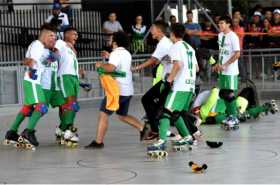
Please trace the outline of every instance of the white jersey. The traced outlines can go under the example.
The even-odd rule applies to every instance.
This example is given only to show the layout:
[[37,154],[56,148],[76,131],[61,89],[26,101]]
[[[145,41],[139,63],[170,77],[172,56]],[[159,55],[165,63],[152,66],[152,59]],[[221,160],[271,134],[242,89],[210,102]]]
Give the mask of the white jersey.
[[[57,81],[58,63],[58,61],[51,62],[47,61],[46,60],[46,65],[44,71],[42,72],[41,85],[43,89],[51,90],[52,85],[54,85],[55,89],[55,90],[59,90],[58,84]],[[50,54],[50,50],[46,49],[45,48],[45,52],[48,57]],[[53,82],[52,80],[54,80],[54,81],[55,84],[52,84]],[[54,76],[54,79],[51,77]]]
[[64,75],[73,75],[79,77],[78,61],[75,52],[69,47],[67,43],[61,40],[59,40],[56,42],[55,49],[56,47],[59,51],[60,59],[59,58],[58,76],[60,77]]
[[[235,51],[240,51],[240,47],[239,40],[238,36],[232,31],[228,32],[230,33],[224,34],[223,32],[219,33],[218,37],[219,51],[219,62],[222,64],[226,63],[233,55]],[[225,69],[227,70],[222,71],[222,74],[225,75],[239,75],[238,60],[236,60]]]
[[174,80],[174,82],[172,90],[175,91],[183,91],[194,92],[195,88],[196,72],[197,59],[196,58],[194,49],[184,41],[178,41],[170,48],[169,55],[171,59],[171,62],[178,61],[181,67],[176,76]]
[[111,52],[109,57],[109,61],[108,63],[113,65],[115,66],[117,71],[121,71],[126,73],[126,77],[116,77],[120,90],[120,95],[123,96],[132,96],[134,93],[132,78],[131,66],[132,58],[131,54],[124,48],[122,47],[118,47]]
[[157,45],[155,50],[151,57],[153,57],[157,58],[163,65],[163,70],[162,79],[163,81],[166,75],[166,74],[170,73],[172,67],[171,63],[170,58],[168,55],[169,50],[172,45],[172,43],[170,39],[165,36],[161,38],[161,39]]
[[46,61],[47,56],[44,45],[38,40],[34,41],[29,45],[29,46],[25,56],[27,57],[25,58],[30,58],[34,60],[35,62],[35,63],[32,68],[36,70],[36,74],[34,74],[38,77],[35,80],[30,78],[30,73],[29,69],[25,72],[24,79],[28,81],[36,84],[40,84],[41,80],[42,72],[43,72],[45,67],[44,64],[45,59]]

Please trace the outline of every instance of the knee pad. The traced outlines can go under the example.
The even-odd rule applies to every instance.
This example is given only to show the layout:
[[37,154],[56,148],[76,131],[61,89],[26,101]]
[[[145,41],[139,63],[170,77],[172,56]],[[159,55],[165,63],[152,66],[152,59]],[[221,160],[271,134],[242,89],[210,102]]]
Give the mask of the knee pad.
[[34,110],[33,105],[23,105],[23,106],[20,111],[23,115],[27,117],[31,116],[31,115],[33,111]]
[[43,115],[47,113],[48,111],[48,106],[46,104],[42,103],[39,103],[35,105],[35,110],[39,112]]
[[71,111],[78,112],[80,109],[80,107],[77,101],[69,101],[69,102],[63,105],[62,105],[61,109],[62,107],[62,111],[70,110]]
[[219,93],[219,96],[220,98],[226,100],[224,101],[232,102],[235,98],[234,92],[233,90],[225,89],[221,89]]

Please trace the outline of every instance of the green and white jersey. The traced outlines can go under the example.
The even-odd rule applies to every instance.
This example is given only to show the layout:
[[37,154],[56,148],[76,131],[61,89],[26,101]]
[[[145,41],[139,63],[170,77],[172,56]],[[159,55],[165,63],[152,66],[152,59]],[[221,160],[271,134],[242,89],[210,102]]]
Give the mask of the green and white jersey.
[[37,71],[36,70],[37,79],[34,80],[30,78],[30,73],[29,69],[25,72],[24,76],[24,80],[28,81],[35,84],[40,84],[41,80],[42,73],[44,70],[45,69],[44,62],[46,60],[47,56],[44,45],[38,40],[34,41],[29,45],[29,46],[25,56],[26,58],[30,58],[34,60],[36,62],[33,66],[32,69],[36,69]]
[[162,80],[166,80],[165,79],[166,74],[170,73],[170,71],[172,67],[171,63],[170,58],[168,55],[169,50],[172,45],[173,45],[170,39],[165,36],[161,38],[161,39],[157,45],[155,50],[151,57],[153,57],[157,58],[163,65],[163,67]]
[[[41,83],[42,88],[44,89],[51,90],[59,90],[58,82],[57,80],[58,74],[57,76],[58,70],[58,61],[52,62],[47,61],[45,62],[46,64],[45,69],[42,74]],[[50,50],[46,49],[45,50],[46,54],[49,55],[50,55]]]
[[69,47],[67,43],[62,40],[58,40],[56,43],[55,48],[57,48],[59,51],[60,59],[58,65],[59,63],[58,72],[58,76],[60,77],[63,75],[73,75],[79,77],[78,61],[75,52]]
[[[235,51],[240,51],[240,47],[239,40],[238,36],[232,31],[228,32],[230,33],[224,34],[223,32],[219,33],[218,37],[219,53],[219,63],[222,64],[226,63],[233,55]],[[223,71],[222,72],[223,75],[237,75],[239,74],[238,61],[237,59],[235,62],[231,64]]]
[[184,41],[179,41],[175,43],[174,43],[170,49],[169,54],[172,63],[175,61],[179,62],[179,63],[181,67],[176,76],[174,80],[173,89],[173,91],[183,91],[194,92],[195,88],[196,72],[197,59],[196,58],[194,49]]

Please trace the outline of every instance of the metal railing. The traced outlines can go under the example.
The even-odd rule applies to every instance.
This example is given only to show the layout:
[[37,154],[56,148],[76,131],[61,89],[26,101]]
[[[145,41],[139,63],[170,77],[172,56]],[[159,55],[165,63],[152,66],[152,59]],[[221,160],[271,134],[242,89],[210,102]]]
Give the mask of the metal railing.
[[[266,49],[244,50],[240,60],[240,69],[242,78],[248,78],[254,81],[259,91],[280,91],[280,87],[279,83],[280,79],[280,72],[272,70],[272,64],[280,60],[280,48],[276,49]],[[15,62],[0,62],[0,105],[15,104],[21,104],[23,99],[22,83],[24,67],[19,61]],[[80,100],[88,100],[97,99],[103,97],[103,91],[100,84],[98,75],[95,71],[95,65],[96,61],[102,61],[102,58],[96,57],[91,57],[87,58],[79,58],[79,68],[85,71],[85,76],[82,80],[93,85],[93,89],[89,93],[81,89],[80,94]],[[133,78],[135,93],[137,95],[142,95],[150,88],[152,83],[151,68],[150,68],[133,73]],[[212,73],[209,66],[207,66],[202,73],[203,82],[202,85],[202,89],[208,88],[216,84],[216,75]],[[143,62],[150,57],[150,53],[145,55],[134,55],[132,65],[134,66]],[[215,51],[210,52],[216,57],[218,53]],[[242,77],[242,70],[245,69],[245,76]],[[259,75],[261,74],[267,74],[265,75]]]

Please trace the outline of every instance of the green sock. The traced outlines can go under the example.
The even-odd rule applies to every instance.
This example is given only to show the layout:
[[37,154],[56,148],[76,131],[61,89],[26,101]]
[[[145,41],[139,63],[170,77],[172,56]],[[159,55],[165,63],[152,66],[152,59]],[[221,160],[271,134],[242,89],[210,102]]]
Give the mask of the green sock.
[[167,132],[170,126],[170,120],[167,118],[162,118],[161,120],[160,118],[160,122],[159,135],[160,139],[165,140],[166,142],[167,138]]
[[226,110],[228,115],[238,116],[236,115],[238,115],[237,108],[236,100],[231,101],[233,102],[229,102],[225,101],[226,106],[227,110]]
[[223,123],[221,122],[226,119],[227,115],[223,113],[220,113],[216,115],[215,118],[216,123],[221,124],[219,123]]
[[256,106],[258,107],[251,108],[247,110],[247,111],[250,116],[255,118],[258,117],[259,114],[263,112],[266,112],[267,110],[268,109],[262,106]]
[[75,114],[75,112],[71,110],[68,110],[64,112],[62,116],[62,121],[63,119],[64,124],[63,124],[61,129],[64,130],[70,125],[73,125],[76,112]]
[[35,110],[35,112],[34,110],[30,118],[29,119],[27,126],[27,129],[30,130],[34,130],[35,127],[42,115],[40,112]]
[[20,125],[25,118],[24,114],[21,112],[19,112],[16,117],[16,118],[12,124],[10,128],[10,130],[16,131],[17,132]]
[[190,135],[189,130],[188,130],[182,117],[180,116],[176,122],[175,125],[178,131],[182,137],[186,137],[186,136]]

